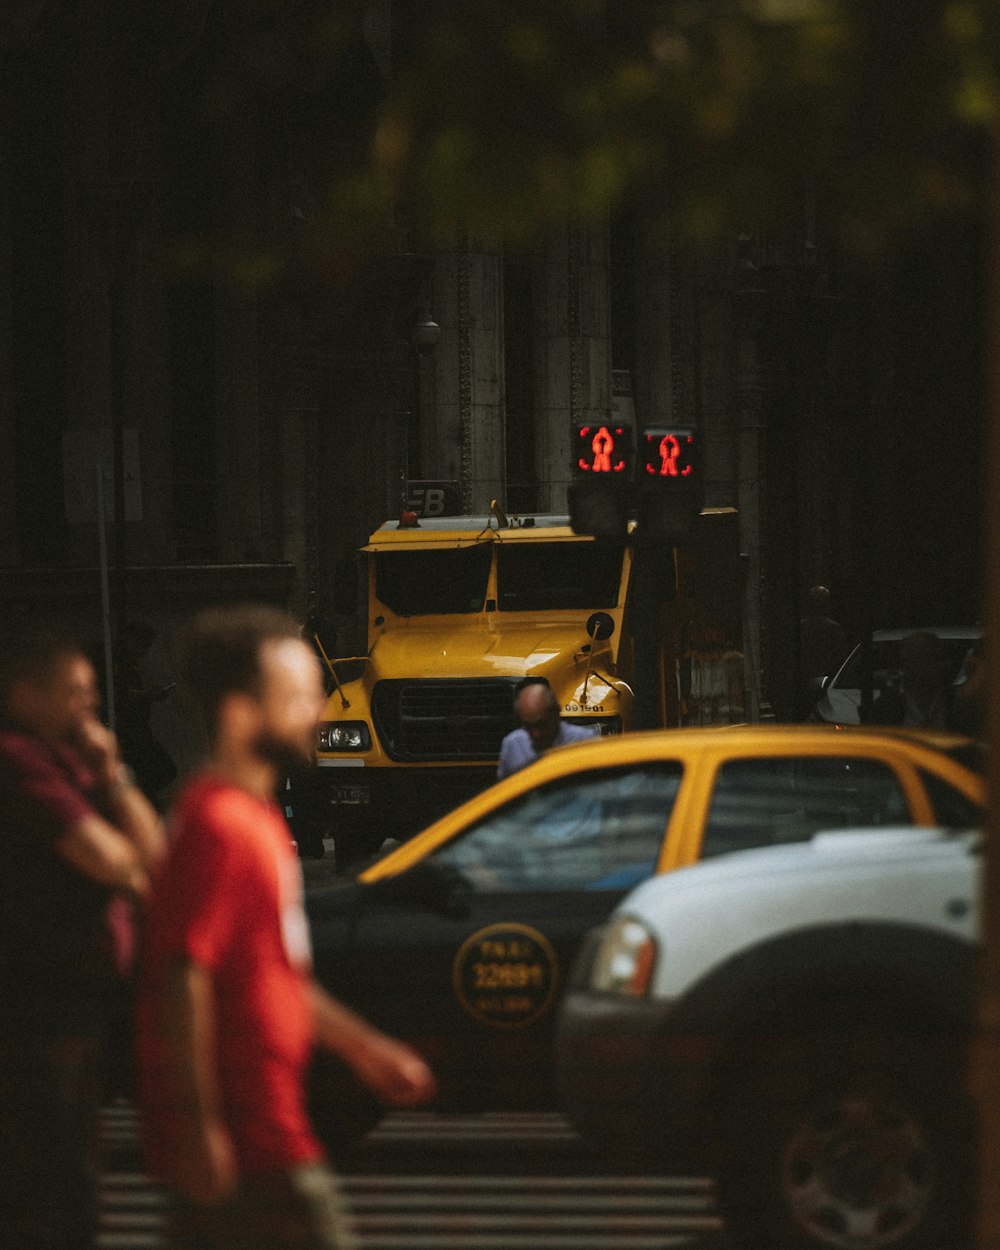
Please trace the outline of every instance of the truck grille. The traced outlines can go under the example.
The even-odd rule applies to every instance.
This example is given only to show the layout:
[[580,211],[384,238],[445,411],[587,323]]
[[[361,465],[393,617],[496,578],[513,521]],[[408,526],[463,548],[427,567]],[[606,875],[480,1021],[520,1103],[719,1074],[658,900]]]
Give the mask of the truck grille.
[[503,736],[517,725],[512,706],[517,678],[493,678],[489,679],[389,680],[376,683],[373,693],[373,714],[377,733],[391,758],[401,761],[496,760]]

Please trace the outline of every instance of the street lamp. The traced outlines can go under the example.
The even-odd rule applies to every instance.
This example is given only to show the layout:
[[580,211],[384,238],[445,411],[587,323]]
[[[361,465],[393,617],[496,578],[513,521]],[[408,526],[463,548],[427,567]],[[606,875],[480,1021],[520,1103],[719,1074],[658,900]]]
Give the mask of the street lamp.
[[415,323],[411,333],[411,343],[420,356],[429,356],[441,339],[441,331],[440,327],[427,312],[422,312]]
[[410,344],[415,352],[412,379],[412,398],[407,419],[403,473],[403,507],[407,506],[409,492],[408,483],[411,477],[420,477],[422,408],[424,385],[424,367],[441,339],[441,328],[430,314],[426,300],[422,300],[409,335]]

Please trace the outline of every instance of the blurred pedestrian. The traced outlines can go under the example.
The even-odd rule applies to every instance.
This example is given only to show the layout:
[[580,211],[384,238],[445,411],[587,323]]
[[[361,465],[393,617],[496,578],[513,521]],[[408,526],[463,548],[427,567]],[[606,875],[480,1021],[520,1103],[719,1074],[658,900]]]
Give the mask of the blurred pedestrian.
[[115,737],[99,719],[95,670],[75,639],[24,620],[3,632],[0,650],[0,835],[3,839],[3,870],[0,876],[0,1206],[0,1245],[15,1250],[79,1250],[94,1245],[97,1225],[97,1130],[104,1042],[134,945],[127,897],[144,898],[149,888],[149,871],[164,849],[158,817],[123,765]]
[[550,748],[589,738],[596,735],[597,729],[571,724],[560,719],[559,705],[548,681],[542,677],[527,677],[520,680],[515,687],[514,711],[520,723],[518,728],[507,734],[502,740],[497,771],[498,779],[505,778],[534,762]]
[[823,678],[833,676],[846,656],[848,648],[846,636],[842,627],[830,614],[831,592],[825,585],[814,585],[806,594],[806,612],[800,619],[798,657],[793,719],[802,721],[811,713],[821,692],[820,683]]
[[408,1047],[384,1035],[326,994],[312,978],[308,928],[302,905],[301,869],[274,791],[287,772],[312,759],[324,696],[317,660],[291,620],[271,609],[247,607],[209,612],[193,623],[182,654],[182,682],[203,714],[211,747],[206,769],[186,785],[172,812],[172,847],[152,890],[139,1011],[140,1084],[150,1164],[174,1191],[180,1244],[206,1250],[325,1250],[353,1245],[332,1176],[306,1114],[303,1079],[315,1043],[337,1055],[382,1101],[400,1106],[425,1101],[435,1084],[423,1059]]

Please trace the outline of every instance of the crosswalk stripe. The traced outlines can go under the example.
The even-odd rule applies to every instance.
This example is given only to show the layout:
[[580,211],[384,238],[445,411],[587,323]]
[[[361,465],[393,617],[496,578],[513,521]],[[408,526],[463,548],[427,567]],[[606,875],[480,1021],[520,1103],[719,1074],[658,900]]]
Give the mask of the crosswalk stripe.
[[[590,1191],[596,1188],[651,1190],[684,1190],[707,1192],[714,1188],[710,1179],[701,1177],[612,1175],[594,1176],[491,1176],[487,1178],[474,1176],[445,1174],[440,1175],[400,1174],[391,1177],[392,1186],[400,1188],[411,1187],[426,1189],[442,1186],[456,1189],[482,1185],[485,1181],[492,1190],[557,1187],[561,1189],[584,1189]],[[368,1176],[353,1175],[348,1173],[341,1176],[343,1184],[379,1186],[391,1179],[380,1174]]]
[[130,1230],[120,1233],[99,1232],[95,1243],[97,1250],[167,1250],[165,1238],[159,1233],[147,1234],[134,1230]]
[[[711,1218],[699,1220],[686,1216],[680,1217],[661,1214],[639,1216],[611,1213],[601,1218],[591,1216],[561,1216],[558,1222],[559,1228],[622,1233],[634,1230],[647,1231],[654,1229],[676,1230],[709,1229],[718,1227],[718,1222]],[[451,1231],[468,1231],[474,1222],[466,1215],[441,1212],[423,1215],[411,1212],[401,1215],[393,1213],[356,1215],[355,1223],[362,1229],[394,1228],[402,1223],[407,1229],[432,1228],[444,1235]],[[539,1213],[533,1211],[523,1214],[503,1214],[495,1212],[488,1217],[489,1228],[536,1232],[547,1227]]]
[[[485,1192],[480,1195],[412,1195],[408,1196],[379,1194],[373,1195],[365,1201],[347,1191],[354,1214],[364,1214],[370,1211],[380,1212],[388,1200],[394,1211],[402,1211],[419,1218],[419,1211],[493,1211],[502,1203],[509,1210],[553,1213],[570,1211],[587,1213],[587,1219],[607,1219],[609,1211],[614,1219],[638,1212],[656,1212],[655,1218],[662,1218],[657,1209],[660,1204],[608,1195],[585,1202],[577,1195],[553,1195],[528,1197],[516,1204]],[[669,1205],[686,1222],[712,1208],[710,1203],[703,1201],[676,1199]],[[484,1190],[489,1188],[484,1180]]]
[[[714,1244],[723,1227],[715,1206],[714,1187],[709,1179],[695,1176],[577,1175],[528,1175],[377,1173],[344,1171],[339,1175],[362,1250],[692,1250],[699,1245]],[[121,1103],[104,1110],[101,1136],[117,1162],[100,1180],[101,1224],[97,1250],[168,1250],[167,1193],[142,1172],[138,1147],[138,1118],[132,1105]],[[477,1140],[488,1152],[492,1144],[519,1140],[532,1150],[543,1150],[545,1142],[563,1143],[578,1140],[564,1117],[553,1113],[491,1113],[456,1116],[423,1112],[393,1112],[368,1139],[405,1149],[418,1140],[431,1149],[443,1143]]]
[[516,1240],[509,1234],[474,1233],[467,1229],[461,1229],[452,1237],[437,1231],[425,1234],[402,1234],[389,1237],[361,1237],[363,1250],[518,1250],[522,1247],[526,1250],[609,1250],[609,1244],[617,1250],[670,1250],[674,1248],[692,1250],[691,1235],[686,1233],[665,1236],[661,1234],[629,1236],[626,1242],[616,1235],[613,1242],[609,1243],[607,1234],[541,1232],[531,1234],[530,1239]]
[[435,1141],[498,1140],[525,1140],[544,1139],[553,1141],[576,1142],[580,1139],[564,1117],[556,1114],[492,1114],[457,1116],[414,1113],[394,1113],[386,1116],[368,1136],[367,1141],[384,1143],[409,1138],[423,1138],[432,1133]]

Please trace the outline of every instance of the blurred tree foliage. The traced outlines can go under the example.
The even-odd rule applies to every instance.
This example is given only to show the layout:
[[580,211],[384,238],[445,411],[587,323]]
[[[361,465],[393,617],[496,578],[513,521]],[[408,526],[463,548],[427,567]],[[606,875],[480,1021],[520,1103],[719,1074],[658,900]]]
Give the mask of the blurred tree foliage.
[[616,0],[606,4],[588,0],[503,0],[409,0],[396,8],[397,55],[364,169],[330,187],[330,216],[389,211],[398,204],[432,238],[461,224],[478,237],[523,242],[565,218],[600,219],[624,205],[640,210],[651,233],[698,239],[766,221],[806,182],[836,203],[843,240],[860,257],[880,255],[893,240],[949,214],[979,214],[983,194],[986,136],[997,102],[1000,7],[991,0]]
[[[155,6],[108,0],[120,24],[123,48],[137,83],[198,57],[206,73],[202,97],[207,111],[258,109],[262,116],[285,118],[285,136],[306,135],[313,199],[294,246],[306,265],[336,274],[373,252],[426,242],[466,229],[475,237],[525,244],[562,220],[604,219],[624,206],[644,222],[651,239],[706,239],[780,218],[789,193],[807,186],[834,203],[843,241],[858,258],[884,256],[891,244],[949,215],[978,215],[982,207],[987,132],[999,99],[1000,7],[992,0],[544,0],[400,0],[392,6],[392,62],[371,75],[357,69],[371,50],[363,37],[373,17],[363,0],[163,0]],[[41,10],[53,12],[69,0],[16,0],[9,23]]]

